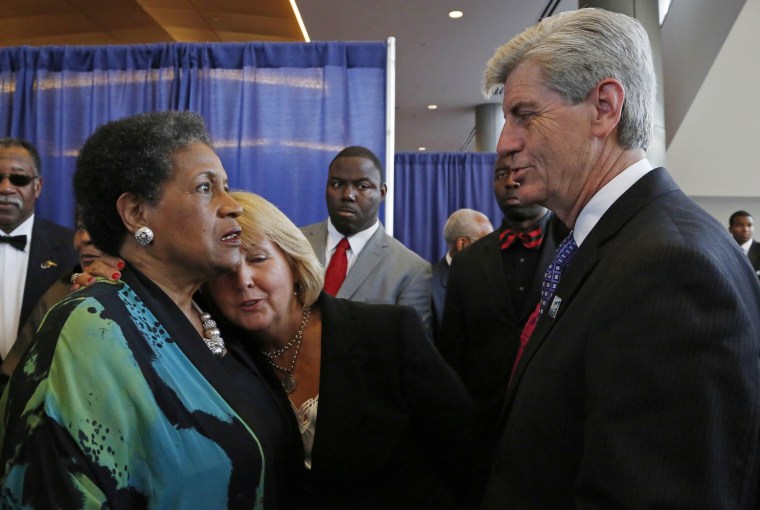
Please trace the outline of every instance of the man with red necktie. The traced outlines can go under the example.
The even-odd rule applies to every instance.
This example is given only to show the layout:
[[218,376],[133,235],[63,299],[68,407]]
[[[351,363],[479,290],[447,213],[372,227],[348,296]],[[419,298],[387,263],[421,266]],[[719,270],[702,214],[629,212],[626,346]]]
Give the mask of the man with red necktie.
[[387,191],[380,161],[372,151],[362,146],[350,146],[338,153],[329,165],[325,195],[329,218],[322,222],[302,227],[302,231],[312,246],[321,263],[326,264],[325,291],[340,298],[369,303],[405,305],[415,309],[429,331],[431,326],[431,265],[386,232],[378,217],[378,211]]
[[558,243],[569,232],[546,208],[536,205],[522,205],[515,197],[519,185],[514,182],[505,158],[498,158],[494,170],[494,196],[504,215],[501,227],[458,253],[451,263],[441,329],[436,344],[442,355],[463,380],[476,405],[477,429],[473,434],[476,442],[473,449],[472,487],[472,504],[476,506],[488,476],[491,443],[514,361],[520,342],[520,334],[526,321],[538,303],[544,271],[552,259]]

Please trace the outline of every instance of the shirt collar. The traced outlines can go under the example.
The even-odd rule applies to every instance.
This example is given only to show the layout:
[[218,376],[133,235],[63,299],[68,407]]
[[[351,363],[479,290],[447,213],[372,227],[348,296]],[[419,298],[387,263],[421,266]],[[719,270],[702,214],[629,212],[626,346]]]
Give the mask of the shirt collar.
[[[351,250],[356,255],[358,255],[375,232],[379,228],[380,224],[378,219],[376,219],[375,223],[370,227],[351,236],[347,237]],[[327,253],[332,253],[342,238],[346,236],[337,231],[329,218],[328,219],[327,228],[328,232],[327,247]]]
[[33,214],[19,225],[11,233],[6,234],[2,231],[2,235],[9,235],[13,236],[20,235],[27,235],[28,238],[30,238],[32,233],[32,228],[35,215]]
[[745,253],[748,254],[749,250],[751,247],[754,240],[755,239],[750,238],[748,241],[740,245],[740,246]]
[[616,200],[631,187],[642,177],[654,168],[647,158],[643,158],[624,170],[605,185],[591,198],[581,211],[576,221],[573,231],[573,235],[579,247],[600,219]]

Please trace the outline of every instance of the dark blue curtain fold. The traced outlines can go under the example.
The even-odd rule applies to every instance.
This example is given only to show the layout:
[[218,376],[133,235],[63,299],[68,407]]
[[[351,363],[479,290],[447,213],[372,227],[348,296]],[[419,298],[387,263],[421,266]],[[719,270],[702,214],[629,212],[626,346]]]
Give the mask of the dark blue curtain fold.
[[501,223],[502,214],[494,198],[493,187],[493,169],[497,155],[490,153],[396,153],[395,158],[394,207],[394,237],[427,260],[435,262],[444,256],[446,249],[442,231],[449,214],[460,208],[471,208],[482,212],[490,218],[495,228]]
[[158,110],[192,110],[203,115],[233,187],[255,191],[277,204],[299,226],[326,218],[323,192],[327,166],[336,152],[348,145],[366,145],[382,158],[385,151],[385,115],[386,43],[260,43],[216,44],[210,43],[91,47],[21,47],[0,49],[0,135],[26,138],[39,148],[42,159],[43,191],[37,207],[38,215],[63,224],[73,225],[73,193],[70,185],[79,146],[100,124],[136,113]]

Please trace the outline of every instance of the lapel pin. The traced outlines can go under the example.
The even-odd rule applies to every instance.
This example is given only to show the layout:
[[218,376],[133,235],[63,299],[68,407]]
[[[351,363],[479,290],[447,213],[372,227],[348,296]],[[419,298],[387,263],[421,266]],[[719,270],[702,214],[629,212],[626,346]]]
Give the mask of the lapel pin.
[[555,319],[562,301],[562,300],[559,296],[554,296],[553,300],[550,306],[549,311],[548,313],[550,317],[554,319],[554,317]]
[[47,260],[47,261],[42,262],[40,266],[43,269],[45,269],[53,267],[57,267],[58,265],[57,263],[51,260]]

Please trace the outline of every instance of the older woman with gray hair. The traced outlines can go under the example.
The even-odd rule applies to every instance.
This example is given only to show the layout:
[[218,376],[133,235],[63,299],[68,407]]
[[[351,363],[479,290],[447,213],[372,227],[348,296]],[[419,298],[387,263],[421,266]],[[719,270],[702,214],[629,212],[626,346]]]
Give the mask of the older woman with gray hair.
[[280,489],[283,479],[298,480],[302,452],[286,400],[271,390],[245,350],[222,336],[210,315],[193,299],[197,290],[205,281],[235,269],[240,261],[240,206],[228,193],[226,172],[212,148],[202,117],[188,112],[161,112],[134,116],[101,126],[86,142],[78,158],[74,185],[83,220],[95,244],[108,254],[121,256],[127,263],[118,282],[102,280],[63,299],[47,315],[9,384],[2,403],[2,508],[284,508],[289,506]]

